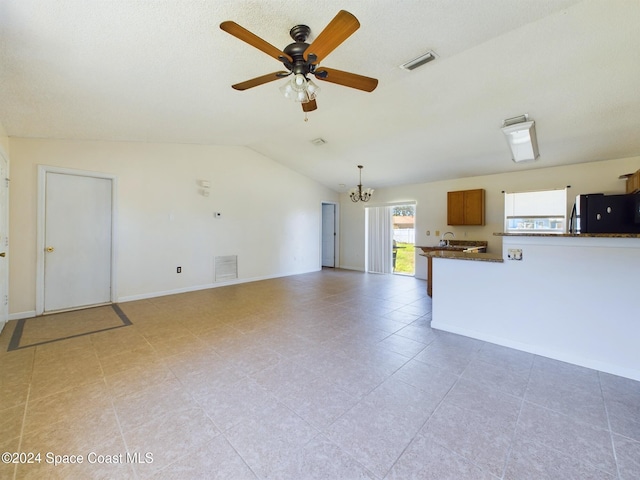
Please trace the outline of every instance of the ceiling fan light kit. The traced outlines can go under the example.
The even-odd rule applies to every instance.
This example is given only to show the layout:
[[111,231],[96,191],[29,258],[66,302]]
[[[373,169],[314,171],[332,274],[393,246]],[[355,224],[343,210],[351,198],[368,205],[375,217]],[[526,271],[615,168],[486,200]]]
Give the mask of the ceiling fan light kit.
[[358,168],[360,172],[359,177],[360,180],[357,186],[349,190],[349,196],[353,203],[360,201],[364,202],[368,202],[371,198],[375,190],[370,188],[363,189],[361,177],[362,177],[362,172],[363,166],[358,164]]
[[534,161],[539,157],[539,153],[535,125],[535,121],[530,121],[527,113],[523,115],[507,119],[503,121],[502,129],[512,154],[512,160],[517,163],[527,161]]
[[308,79],[302,74],[295,74],[286,84],[280,87],[280,90],[285,97],[296,102],[305,103],[315,100],[320,89],[313,81]]
[[307,76],[314,75],[316,79],[368,92],[373,91],[377,86],[379,80],[361,75],[318,66],[320,62],[360,27],[357,17],[346,11],[341,10],[311,44],[305,43],[311,31],[307,25],[295,25],[289,33],[294,42],[285,47],[282,51],[233,21],[226,21],[220,24],[221,29],[281,62],[287,70],[264,75],[231,86],[237,90],[246,90],[293,74],[293,77],[279,89],[285,97],[302,104],[303,111],[308,112],[317,109],[316,97],[321,89]]

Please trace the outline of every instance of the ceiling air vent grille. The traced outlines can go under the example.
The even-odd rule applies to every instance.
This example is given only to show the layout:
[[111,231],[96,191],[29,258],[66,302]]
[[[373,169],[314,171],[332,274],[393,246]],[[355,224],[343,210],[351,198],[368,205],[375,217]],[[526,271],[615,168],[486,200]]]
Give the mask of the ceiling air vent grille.
[[436,59],[438,57],[434,51],[428,51],[428,52],[420,56],[401,65],[400,64],[400,68],[407,70],[413,70],[419,67]]

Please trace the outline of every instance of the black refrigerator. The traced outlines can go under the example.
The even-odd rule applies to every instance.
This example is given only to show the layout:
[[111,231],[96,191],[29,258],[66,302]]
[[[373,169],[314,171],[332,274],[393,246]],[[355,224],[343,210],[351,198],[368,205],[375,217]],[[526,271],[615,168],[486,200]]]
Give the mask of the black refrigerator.
[[640,194],[605,195],[598,193],[592,194],[578,195],[572,212],[571,233],[640,233]]

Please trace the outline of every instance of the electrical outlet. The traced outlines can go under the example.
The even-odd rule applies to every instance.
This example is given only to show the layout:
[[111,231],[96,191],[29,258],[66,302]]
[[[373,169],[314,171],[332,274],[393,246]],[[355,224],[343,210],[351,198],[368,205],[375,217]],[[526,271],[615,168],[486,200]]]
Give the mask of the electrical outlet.
[[177,272],[178,274],[182,272],[182,267],[180,266],[177,267]]
[[430,236],[430,230],[427,230],[426,233],[427,236]]
[[523,256],[522,249],[508,249],[508,258],[511,260],[522,260]]

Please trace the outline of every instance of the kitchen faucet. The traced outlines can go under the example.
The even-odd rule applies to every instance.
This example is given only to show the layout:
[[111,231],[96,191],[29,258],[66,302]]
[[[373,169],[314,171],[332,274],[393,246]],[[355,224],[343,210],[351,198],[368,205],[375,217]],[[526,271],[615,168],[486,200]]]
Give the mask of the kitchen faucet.
[[451,234],[452,238],[455,238],[455,234],[449,230],[441,235],[440,246],[449,246],[449,240],[446,240],[445,242],[444,238],[447,234]]

